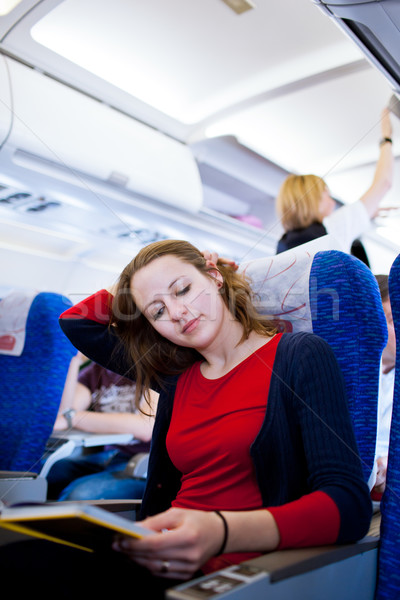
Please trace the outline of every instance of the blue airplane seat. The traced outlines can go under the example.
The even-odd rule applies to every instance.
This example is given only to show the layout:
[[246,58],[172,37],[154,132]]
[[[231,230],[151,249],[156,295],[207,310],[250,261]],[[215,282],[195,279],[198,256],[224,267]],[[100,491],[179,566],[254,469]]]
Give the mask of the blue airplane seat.
[[[24,292],[17,292],[16,299],[4,297],[0,305],[1,334],[0,339],[0,470],[7,472],[20,472],[26,475],[39,473],[42,465],[41,459],[56,418],[70,361],[76,350],[62,332],[58,322],[59,315],[72,304],[66,297],[56,293],[46,292],[30,292],[28,299]],[[23,347],[19,353],[13,355],[13,348],[20,331],[24,329]],[[22,328],[18,318],[19,305],[26,311]],[[13,309],[3,308],[6,300],[10,302],[7,306]]]
[[398,255],[391,268],[389,276],[389,292],[396,337],[396,364],[392,416],[389,449],[386,488],[381,503],[381,526],[380,549],[378,571],[378,582],[376,600],[398,600],[400,596],[400,381],[398,368],[400,361],[400,255]]
[[387,340],[387,327],[377,283],[369,268],[359,259],[338,251],[316,253],[312,264],[310,276],[310,295],[313,331],[325,339],[333,349],[344,376],[350,410],[365,477],[368,482],[374,464],[375,454],[377,415],[377,400],[379,385],[380,357]]
[[366,481],[370,478],[374,463],[377,419],[377,400],[379,381],[380,358],[387,339],[387,327],[377,283],[370,269],[360,259],[337,250],[325,250],[311,253],[306,245],[266,259],[257,259],[246,264],[241,267],[251,280],[253,289],[257,296],[258,310],[276,321],[286,331],[312,331],[326,340],[333,349],[344,375],[349,405]]

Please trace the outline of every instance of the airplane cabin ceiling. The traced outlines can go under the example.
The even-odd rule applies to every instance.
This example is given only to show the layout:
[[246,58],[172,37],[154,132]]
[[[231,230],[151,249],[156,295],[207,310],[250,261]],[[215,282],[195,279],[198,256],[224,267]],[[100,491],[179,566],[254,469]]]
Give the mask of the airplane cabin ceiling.
[[[200,152],[199,164],[205,191],[206,207],[229,215],[230,204],[247,215],[256,214],[273,237],[280,234],[274,211],[274,192],[287,171],[316,173],[326,179],[334,196],[344,202],[353,201],[369,186],[378,152],[380,111],[392,95],[391,84],[366,58],[354,42],[310,0],[255,0],[255,8],[237,15],[223,0],[112,0],[23,0],[0,18],[0,51],[39,70],[192,147],[195,154]],[[385,199],[385,205],[400,207],[400,121],[393,117],[396,161],[395,184]],[[272,192],[262,180],[262,161],[277,166]],[[244,158],[248,151],[260,158],[253,181],[248,181]],[[218,188],[225,177],[227,195]],[[244,152],[227,152],[227,144]],[[389,218],[398,219],[395,210]],[[271,177],[267,168],[265,178]]]

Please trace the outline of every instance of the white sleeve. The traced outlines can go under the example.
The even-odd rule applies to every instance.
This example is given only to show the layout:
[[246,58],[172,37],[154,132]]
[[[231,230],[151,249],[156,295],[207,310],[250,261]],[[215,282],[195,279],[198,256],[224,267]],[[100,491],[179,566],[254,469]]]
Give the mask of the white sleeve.
[[352,242],[368,230],[371,225],[371,221],[366,209],[362,201],[358,200],[357,202],[343,206],[336,210],[322,221],[327,231],[334,239],[337,244],[337,249],[350,254]]
[[389,455],[388,454],[390,435],[391,422],[393,403],[394,383],[395,369],[392,369],[389,373],[385,374],[381,372],[379,385],[378,408],[377,432],[376,451],[376,458]]

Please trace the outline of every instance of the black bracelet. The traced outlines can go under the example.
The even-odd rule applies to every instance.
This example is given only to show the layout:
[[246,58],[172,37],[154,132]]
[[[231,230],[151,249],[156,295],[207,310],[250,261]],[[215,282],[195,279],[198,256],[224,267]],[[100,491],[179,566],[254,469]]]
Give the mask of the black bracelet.
[[221,519],[223,523],[224,529],[224,534],[222,543],[220,549],[216,555],[220,555],[224,553],[228,538],[228,535],[229,531],[227,522],[225,518],[220,511],[216,510],[217,511],[214,511]]
[[381,139],[379,143],[379,146],[383,146],[384,144],[388,143],[392,144],[392,139],[388,137],[385,137]]

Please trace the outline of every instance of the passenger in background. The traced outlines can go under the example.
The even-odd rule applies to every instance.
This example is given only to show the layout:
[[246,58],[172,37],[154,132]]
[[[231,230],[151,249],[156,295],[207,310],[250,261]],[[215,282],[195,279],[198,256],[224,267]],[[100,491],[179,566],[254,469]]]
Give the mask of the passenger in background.
[[381,114],[381,132],[380,151],[372,184],[362,197],[356,202],[341,207],[335,210],[336,204],[330,195],[327,185],[322,178],[315,175],[289,175],[281,186],[277,199],[276,208],[285,232],[278,243],[277,253],[283,252],[322,236],[330,233],[339,250],[354,254],[369,266],[369,262],[363,246],[357,238],[367,231],[373,218],[378,214],[379,204],[392,185],[394,160],[392,149],[392,128],[389,111],[386,107]]
[[94,363],[89,364],[78,371],[84,357],[79,352],[71,361],[58,416],[55,425],[55,430],[60,431],[72,428],[94,433],[129,433],[135,437],[136,442],[107,448],[92,449],[91,453],[75,455],[57,461],[50,470],[48,476],[48,498],[62,500],[112,499],[126,499],[141,498],[145,487],[145,479],[131,477],[125,470],[129,460],[140,452],[149,451],[158,394],[151,392],[152,404],[151,409],[142,405],[143,413],[135,408],[135,384],[132,380],[125,378]]
[[[249,282],[230,265],[209,261],[187,241],[166,240],[145,246],[121,274],[114,298],[104,289],[62,314],[60,326],[84,355],[136,380],[136,403],[153,388],[161,391],[152,439],[147,483],[141,507],[142,524],[155,532],[141,539],[121,537],[113,543],[114,552],[92,554],[46,542],[21,542],[0,552],[0,561],[11,575],[34,572],[42,599],[54,593],[70,598],[78,586],[82,596],[102,592],[123,593],[128,585],[144,586],[150,598],[162,598],[164,589],[177,582],[230,565],[272,550],[356,541],[368,532],[372,510],[368,487],[364,480],[348,409],[343,377],[329,343],[311,333],[278,334],[273,324],[256,311]],[[102,578],[79,577],[83,573],[101,572]],[[36,563],[48,565],[42,577]],[[67,563],[70,577],[63,576]]]
[[377,471],[376,482],[371,495],[372,499],[379,501],[381,498],[385,488],[391,421],[393,401],[396,355],[396,346],[395,333],[390,301],[389,294],[388,279],[388,275],[376,275],[388,328],[388,340],[382,354],[378,403],[378,413],[377,434],[376,453]]

